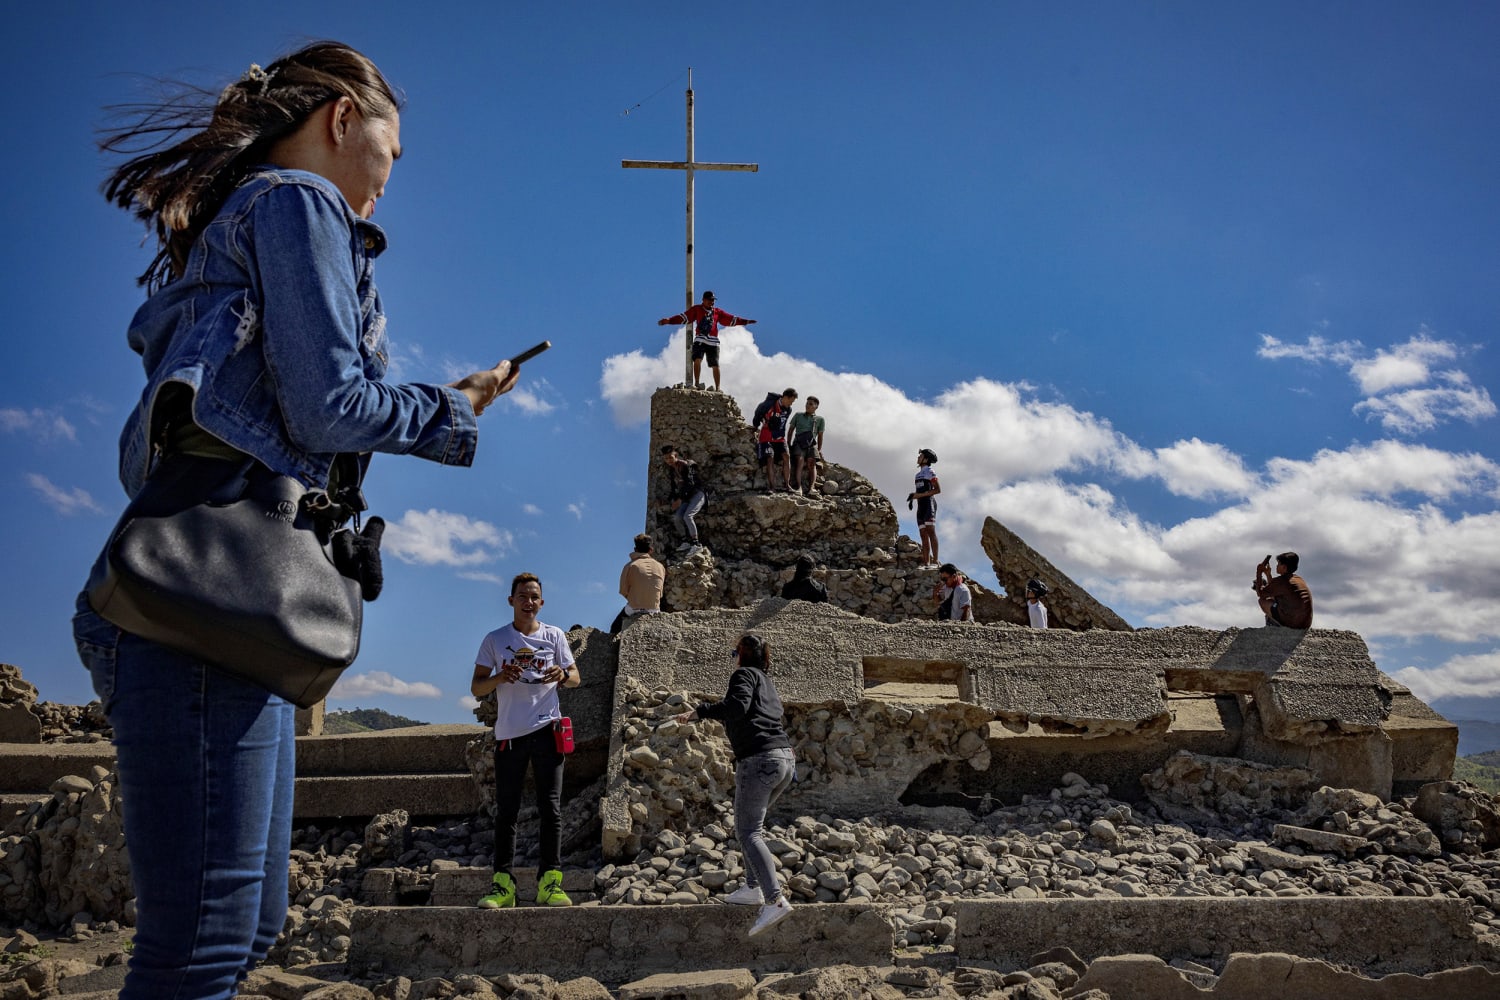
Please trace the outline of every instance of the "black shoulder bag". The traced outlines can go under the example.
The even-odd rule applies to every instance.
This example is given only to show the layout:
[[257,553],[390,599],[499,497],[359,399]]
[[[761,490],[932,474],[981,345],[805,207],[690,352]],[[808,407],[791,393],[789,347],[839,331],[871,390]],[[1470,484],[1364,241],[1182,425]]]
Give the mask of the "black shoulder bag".
[[276,474],[253,458],[229,459],[177,453],[163,456],[114,529],[88,586],[88,602],[99,615],[126,631],[195,657],[306,708],[323,699],[359,650],[363,600],[378,596],[381,580],[378,545],[384,522],[373,517],[361,535],[343,526],[364,509],[357,462],[352,455],[338,459],[352,474],[332,497],[325,490],[309,490],[293,477]]

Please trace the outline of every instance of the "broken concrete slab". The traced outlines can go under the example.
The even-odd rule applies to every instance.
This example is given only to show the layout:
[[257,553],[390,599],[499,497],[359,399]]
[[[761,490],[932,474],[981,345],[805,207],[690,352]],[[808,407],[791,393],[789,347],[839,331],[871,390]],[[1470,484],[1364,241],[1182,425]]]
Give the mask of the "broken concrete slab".
[[1048,946],[1067,945],[1086,961],[1109,955],[1148,953],[1167,960],[1222,961],[1235,951],[1280,952],[1355,966],[1376,974],[1403,972],[1420,974],[1458,967],[1480,959],[1479,945],[1469,921],[1469,903],[1461,899],[1404,897],[1173,898],[956,901],[951,908],[957,923],[955,947],[960,961],[991,961],[1001,968],[1024,966],[1026,957]]
[[412,978],[470,972],[490,977],[520,971],[571,979],[580,969],[605,982],[627,982],[653,974],[743,967],[757,974],[839,964],[890,966],[895,930],[885,907],[862,904],[807,904],[793,906],[791,915],[756,939],[746,938],[758,908],[705,903],[701,905],[534,907],[482,911],[471,907],[359,907],[352,911],[348,968],[356,977],[398,972]]
[[1050,589],[1044,601],[1048,609],[1050,627],[1078,630],[1099,629],[1130,631],[1131,627],[1121,616],[1100,602],[1017,535],[993,517],[986,517],[981,533],[981,545],[991,560],[997,579],[1006,592],[1006,600],[1017,617],[1008,619],[1022,624],[1028,621],[1024,586],[1033,577],[1040,579]]

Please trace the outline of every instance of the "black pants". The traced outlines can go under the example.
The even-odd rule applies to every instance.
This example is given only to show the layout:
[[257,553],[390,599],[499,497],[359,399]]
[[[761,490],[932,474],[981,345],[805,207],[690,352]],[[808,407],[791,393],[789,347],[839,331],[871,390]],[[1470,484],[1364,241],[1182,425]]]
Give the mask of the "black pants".
[[561,851],[561,797],[565,756],[557,750],[553,727],[549,724],[531,733],[509,740],[502,750],[497,740],[495,776],[497,809],[495,833],[495,872],[510,873],[514,858],[517,820],[523,783],[528,763],[532,766],[537,806],[540,816],[539,870],[543,872],[559,868]]

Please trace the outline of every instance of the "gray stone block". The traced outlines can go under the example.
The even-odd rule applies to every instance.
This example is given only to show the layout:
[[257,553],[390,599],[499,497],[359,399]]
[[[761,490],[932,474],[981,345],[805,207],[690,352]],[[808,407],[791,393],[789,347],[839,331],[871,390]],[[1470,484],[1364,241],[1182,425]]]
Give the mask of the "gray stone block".
[[992,961],[1002,968],[1022,966],[1029,955],[1053,945],[1066,945],[1087,961],[1110,955],[1148,953],[1166,959],[1222,961],[1236,951],[1279,952],[1352,965],[1374,973],[1403,972],[1419,974],[1457,967],[1479,959],[1479,947],[1468,919],[1469,903],[1455,898],[1379,897],[1307,897],[1303,898],[1185,898],[956,901],[951,914],[957,918],[956,951],[962,961]]
[[745,937],[757,908],[706,904],[687,906],[577,906],[569,908],[530,907],[506,910],[425,907],[405,908],[361,907],[353,912],[348,968],[353,975],[451,976],[462,971],[494,977],[509,972],[539,973],[569,979],[582,969],[603,982],[627,982],[658,973],[744,968],[757,974],[840,964],[879,966],[891,964],[893,929],[883,907],[837,904],[794,905],[792,915],[755,939]]

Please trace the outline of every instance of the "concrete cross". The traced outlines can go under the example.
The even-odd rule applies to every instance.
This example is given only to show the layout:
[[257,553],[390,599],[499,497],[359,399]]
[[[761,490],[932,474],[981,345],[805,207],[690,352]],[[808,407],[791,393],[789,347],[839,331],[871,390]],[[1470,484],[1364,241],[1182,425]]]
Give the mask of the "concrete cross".
[[[660,161],[622,160],[622,168],[676,169],[686,171],[686,309],[694,306],[694,173],[700,170],[758,172],[758,164],[697,162],[694,158],[694,101],[690,66],[688,72],[688,88],[686,92],[686,161]],[[691,386],[693,382],[691,356],[693,338],[690,329],[686,338],[684,383]]]

